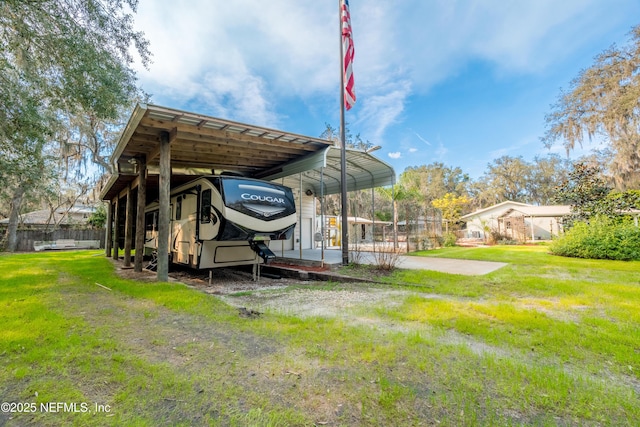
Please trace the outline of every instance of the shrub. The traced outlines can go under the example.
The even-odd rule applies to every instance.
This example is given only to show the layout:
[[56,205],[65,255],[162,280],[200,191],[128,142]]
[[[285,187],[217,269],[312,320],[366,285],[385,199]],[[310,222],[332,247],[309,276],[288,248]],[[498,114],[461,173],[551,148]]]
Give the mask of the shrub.
[[456,246],[457,238],[458,237],[454,234],[456,233],[448,232],[450,233],[446,233],[443,237],[444,237],[442,245],[445,247],[451,247]]
[[92,214],[88,217],[87,223],[96,228],[104,228],[107,219],[107,215],[105,207],[103,204],[100,204]]
[[389,271],[394,270],[399,260],[400,252],[395,250],[393,251],[379,251],[374,254],[376,264],[376,268],[380,270]]
[[364,259],[364,251],[361,246],[355,245],[349,252],[349,261],[351,264],[358,265],[362,264],[362,263]]
[[628,260],[640,260],[640,228],[636,227],[631,220],[617,220],[608,218],[604,216],[595,216],[588,222],[576,222],[570,230],[559,238],[553,241],[550,247],[552,253],[558,255],[572,257],[594,259]]
[[501,241],[504,241],[509,239],[507,236],[494,229],[491,229],[489,233],[487,239],[487,244],[493,245],[497,244]]

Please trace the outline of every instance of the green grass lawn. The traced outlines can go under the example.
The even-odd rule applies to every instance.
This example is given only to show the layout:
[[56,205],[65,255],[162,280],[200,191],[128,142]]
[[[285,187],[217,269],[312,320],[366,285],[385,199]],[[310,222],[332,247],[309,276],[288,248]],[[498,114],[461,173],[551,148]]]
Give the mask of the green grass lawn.
[[640,426],[640,263],[570,259],[548,255],[544,246],[505,246],[486,248],[449,248],[415,255],[508,262],[508,266],[487,275],[474,277],[425,271],[396,270],[379,285],[299,284],[294,292],[310,289],[321,292],[354,292],[366,286],[380,292],[396,291],[394,300],[350,309],[352,317],[304,317],[272,310],[257,318],[245,318],[217,297],[178,283],[135,282],[117,277],[111,262],[96,251],[0,255],[0,402],[7,402],[0,414],[0,425],[228,425],[237,426],[346,425],[483,425]]

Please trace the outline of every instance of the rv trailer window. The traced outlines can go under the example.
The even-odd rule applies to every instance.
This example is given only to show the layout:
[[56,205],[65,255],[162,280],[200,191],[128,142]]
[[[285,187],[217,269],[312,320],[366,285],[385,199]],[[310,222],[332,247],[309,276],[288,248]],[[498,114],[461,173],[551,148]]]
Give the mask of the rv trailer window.
[[202,192],[201,211],[201,223],[206,223],[210,222],[211,218],[211,206],[212,190],[208,189]]
[[146,221],[146,231],[152,232],[156,230],[157,230],[157,211],[153,211],[155,212],[150,212],[146,214],[146,218],[145,223]]
[[180,220],[181,219],[182,203],[182,196],[178,196],[177,198],[176,213],[176,220]]

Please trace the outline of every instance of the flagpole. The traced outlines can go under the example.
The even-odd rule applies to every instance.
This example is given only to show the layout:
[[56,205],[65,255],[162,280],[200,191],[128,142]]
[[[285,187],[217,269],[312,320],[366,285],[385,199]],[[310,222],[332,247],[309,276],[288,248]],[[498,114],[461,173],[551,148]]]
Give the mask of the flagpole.
[[345,92],[344,69],[344,58],[343,45],[342,0],[339,0],[339,18],[340,64],[340,130],[341,152],[341,210],[342,214],[341,225],[341,232],[342,264],[346,266],[349,262],[348,233],[348,209],[347,198],[346,165],[345,121]]

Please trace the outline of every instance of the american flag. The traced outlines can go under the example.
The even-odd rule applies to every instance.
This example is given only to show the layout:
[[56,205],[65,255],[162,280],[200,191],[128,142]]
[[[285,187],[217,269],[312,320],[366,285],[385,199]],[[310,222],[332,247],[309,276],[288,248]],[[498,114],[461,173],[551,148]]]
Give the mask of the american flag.
[[349,110],[354,104],[356,100],[352,67],[354,56],[354,48],[348,0],[341,0],[342,44],[342,50],[344,57],[343,62],[344,84],[344,99],[346,110]]

